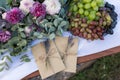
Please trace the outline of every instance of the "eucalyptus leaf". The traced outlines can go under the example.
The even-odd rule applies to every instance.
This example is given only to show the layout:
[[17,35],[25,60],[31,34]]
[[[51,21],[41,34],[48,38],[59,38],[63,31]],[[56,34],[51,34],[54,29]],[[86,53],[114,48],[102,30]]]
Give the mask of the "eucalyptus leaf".
[[11,29],[12,31],[16,31],[17,30],[19,26],[17,25],[15,25],[11,27]]
[[51,40],[55,38],[55,33],[53,33],[49,35],[49,39]]
[[20,58],[22,62],[30,62],[31,61],[27,55],[24,55]]
[[40,33],[36,32],[35,31],[33,35],[35,36],[39,36]]
[[13,44],[19,42],[20,40],[20,38],[18,37],[14,37],[8,41],[9,44]]
[[[2,7],[7,10],[11,9],[10,8],[10,6],[6,3],[10,2],[10,0],[0,0],[0,7]],[[8,1],[9,2],[7,2],[7,1]]]
[[62,5],[62,6],[66,4],[67,0],[59,0]]
[[26,37],[25,33],[21,32],[20,34],[22,38],[26,38]]
[[44,24],[48,23],[48,20],[47,19],[43,19],[40,23],[40,24]]
[[27,45],[27,41],[24,39],[23,39],[16,44],[20,47],[26,46]]
[[21,32],[25,30],[22,28],[18,28],[18,32],[19,31]]
[[59,19],[55,19],[53,23],[54,23],[55,27],[57,27],[59,25],[60,21]]
[[41,33],[39,36],[36,37],[40,39],[44,37],[43,36]]
[[60,27],[62,28],[63,27],[67,25],[68,24],[67,21],[62,21],[59,26]]
[[49,29],[49,33],[54,32],[56,29],[57,28],[51,27]]

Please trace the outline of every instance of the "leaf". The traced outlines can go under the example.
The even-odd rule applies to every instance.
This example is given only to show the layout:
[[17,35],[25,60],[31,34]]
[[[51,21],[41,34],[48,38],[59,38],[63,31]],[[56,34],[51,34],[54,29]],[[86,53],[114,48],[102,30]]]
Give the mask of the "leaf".
[[51,27],[49,29],[49,33],[54,32],[56,29],[57,28]]
[[17,42],[17,46],[22,47],[27,45],[27,40],[23,39],[21,41],[20,40],[18,44]]
[[62,27],[61,28],[67,25],[67,21],[62,21],[58,27]]
[[48,15],[46,15],[46,19],[48,20],[51,20],[52,18],[52,16]]
[[7,42],[12,45],[12,44],[17,43],[21,40],[20,39],[19,37],[14,37]]
[[12,59],[8,56],[6,56],[8,60],[12,63]]
[[53,33],[49,35],[49,39],[51,40],[55,38],[55,33]]
[[53,23],[55,26],[56,27],[59,25],[60,21],[59,19],[55,19]]
[[15,25],[11,27],[11,29],[12,31],[16,31],[17,30],[19,26],[17,25]]
[[63,8],[62,7],[59,13],[61,16],[65,16],[66,14],[65,13],[65,9]]
[[12,0],[7,0],[7,4],[12,4]]
[[67,0],[59,0],[62,6],[65,4],[66,4]]
[[5,67],[0,68],[0,72],[1,72],[5,69],[4,68]]
[[25,33],[21,32],[20,34],[22,38],[26,38],[26,37]]
[[21,32],[25,30],[23,28],[19,28],[17,29]]
[[44,24],[48,23],[48,20],[47,19],[43,19],[40,23],[40,24]]
[[[0,7],[2,7],[7,10],[11,9],[9,8],[11,7],[7,5],[7,1],[5,0],[0,0]],[[9,2],[10,2],[10,1],[9,0]]]
[[30,62],[31,61],[27,55],[24,55],[20,58],[22,62]]
[[40,33],[36,32],[35,31],[33,35],[35,36],[39,36]]
[[43,36],[41,33],[39,36],[36,37],[40,39],[44,37]]

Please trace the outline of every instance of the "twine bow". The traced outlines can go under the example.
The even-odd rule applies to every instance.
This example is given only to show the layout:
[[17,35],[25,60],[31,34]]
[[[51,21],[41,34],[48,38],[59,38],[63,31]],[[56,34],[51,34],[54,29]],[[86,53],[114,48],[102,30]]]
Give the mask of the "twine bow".
[[55,56],[51,56],[53,55],[57,52],[52,48],[52,49],[48,51],[49,52],[44,55],[39,57],[39,61],[40,60],[44,62],[48,62],[50,57],[57,58]]
[[45,64],[47,68],[47,70],[50,66],[53,72],[54,74],[55,72],[53,68],[51,63],[50,62],[49,58],[54,58],[58,59],[60,58],[56,56],[52,56],[56,53],[56,51],[53,47],[52,49],[48,51],[49,52],[44,55],[39,57],[39,61],[40,59],[44,64],[45,62]]

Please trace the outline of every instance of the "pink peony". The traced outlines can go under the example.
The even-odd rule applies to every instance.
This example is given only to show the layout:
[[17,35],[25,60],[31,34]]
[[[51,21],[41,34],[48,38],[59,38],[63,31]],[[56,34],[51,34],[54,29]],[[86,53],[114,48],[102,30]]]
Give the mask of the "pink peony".
[[0,42],[7,42],[11,37],[11,33],[8,31],[0,31]]
[[32,8],[30,8],[30,11],[33,16],[38,17],[43,16],[43,18],[46,14],[46,9],[45,5],[42,4],[38,2],[36,2],[34,3]]
[[21,21],[19,20],[22,20],[24,16],[23,12],[18,8],[14,8],[12,9],[6,13],[6,18],[5,18],[8,22],[12,24],[16,24],[17,23]]

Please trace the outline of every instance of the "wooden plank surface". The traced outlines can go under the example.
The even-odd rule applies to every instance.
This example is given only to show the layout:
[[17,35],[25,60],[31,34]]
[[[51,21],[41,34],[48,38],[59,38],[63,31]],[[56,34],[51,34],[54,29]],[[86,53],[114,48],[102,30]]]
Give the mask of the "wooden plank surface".
[[[89,55],[81,57],[78,57],[77,62],[78,64],[86,62],[97,59],[103,57],[115,54],[119,52],[120,52],[120,46],[116,47],[115,47],[101,52]],[[29,75],[22,79],[23,80],[28,80],[30,78],[40,75],[38,71],[35,72]]]
[[120,46],[116,47],[115,47],[101,52],[93,54],[87,56],[79,57],[78,60],[78,64],[92,60],[93,60],[103,57],[107,56],[118,53],[119,51],[120,53]]

